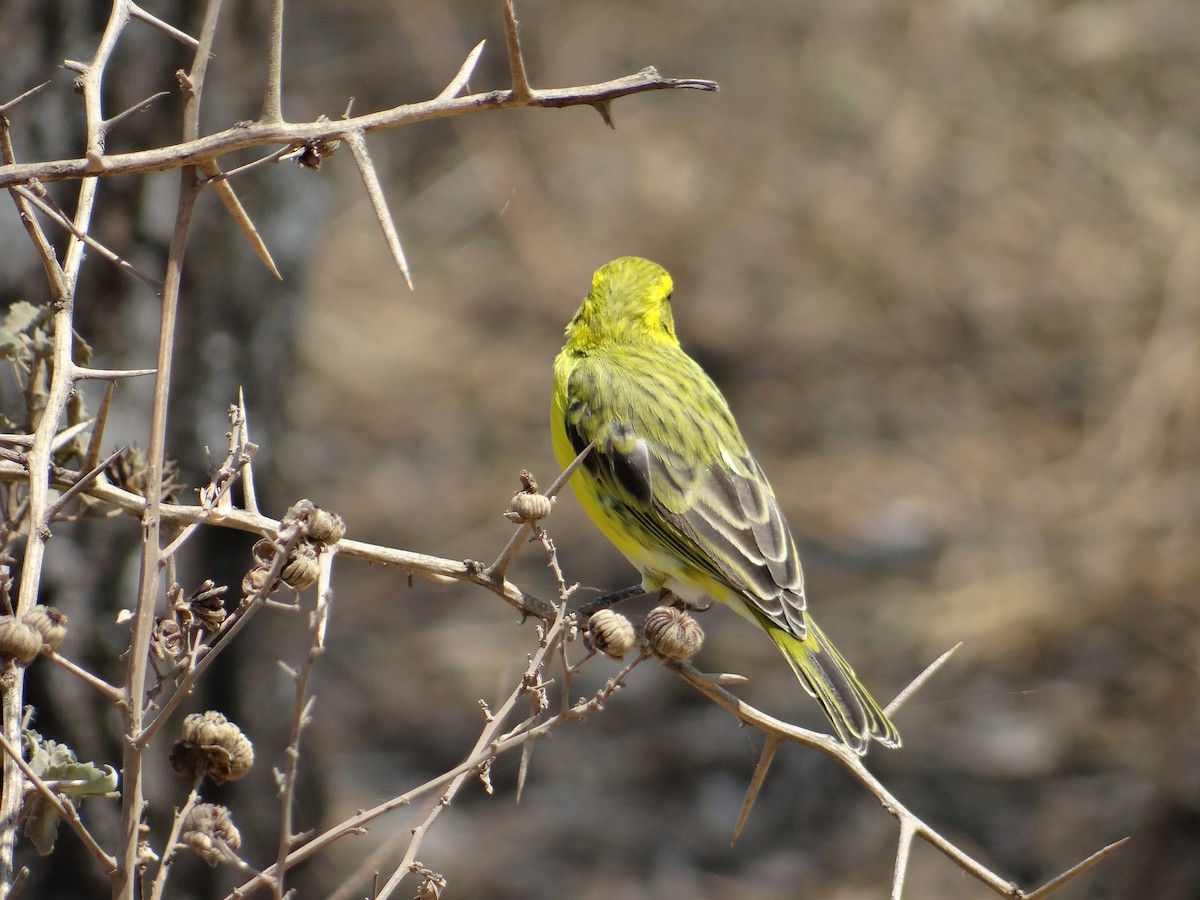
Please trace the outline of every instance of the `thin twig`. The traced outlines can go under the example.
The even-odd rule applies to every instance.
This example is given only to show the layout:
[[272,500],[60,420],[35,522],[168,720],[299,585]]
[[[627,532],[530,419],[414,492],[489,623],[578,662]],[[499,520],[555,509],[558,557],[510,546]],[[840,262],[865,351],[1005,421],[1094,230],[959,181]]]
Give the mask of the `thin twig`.
[[297,146],[314,141],[347,140],[349,136],[482,111],[530,107],[555,108],[593,105],[644,92],[660,90],[684,90],[717,91],[717,83],[703,79],[663,77],[651,66],[636,73],[596,84],[532,90],[527,101],[512,97],[510,91],[493,91],[399,105],[386,110],[343,119],[318,119],[309,123],[265,122],[241,124],[209,135],[158,148],[99,156],[0,165],[0,189],[38,179],[46,182],[87,177],[154,172],[197,164],[239,150],[267,145]]
[[[532,527],[531,523],[526,522],[519,526],[496,559],[485,571],[490,577],[503,578],[506,574],[508,569],[527,540]],[[588,444],[560,474],[543,495],[553,499],[579,467],[594,446],[594,442]]]
[[1086,858],[1034,891],[1025,895],[1023,900],[1042,900],[1069,882],[1085,872],[1103,859],[1110,855],[1129,841],[1131,837],[1124,837],[1110,844]]
[[913,839],[916,834],[915,826],[910,819],[901,819],[897,850],[894,868],[893,881],[890,900],[901,900],[904,885],[906,880],[908,863],[910,858]]
[[325,651],[325,638],[332,598],[331,577],[336,552],[329,547],[320,553],[316,606],[312,616],[310,646],[303,665],[295,675],[295,699],[290,738],[285,752],[286,766],[282,773],[277,773],[279,784],[280,821],[276,859],[274,889],[278,895],[285,892],[286,861],[296,839],[293,833],[293,809],[299,772],[301,736],[310,719],[310,711],[314,698],[308,696],[309,681],[316,662]]
[[[541,641],[538,650],[532,655],[522,677],[501,706],[487,721],[468,757],[482,757],[488,763],[494,758],[494,754],[483,755],[502,732],[502,726],[512,713],[520,699],[528,693],[531,684],[539,683],[538,675],[551,651],[564,637],[566,622],[566,605],[559,607],[558,616]],[[392,875],[376,895],[375,900],[386,900],[394,893],[402,879],[412,871],[423,839],[469,777],[481,770],[477,768],[464,770],[452,780],[444,793],[432,803],[424,819],[411,830],[411,838],[403,858],[396,867]]]
[[79,230],[57,206],[48,194],[41,195],[31,188],[22,185],[14,188],[17,193],[58,225],[95,250],[102,256],[129,274],[153,288],[156,292],[161,290],[161,281],[142,272],[118,254],[85,232]]
[[[487,574],[482,564],[446,558],[344,538],[337,544],[340,554],[371,562],[394,566],[407,572],[421,575],[439,583],[462,582],[484,587],[503,599],[523,614],[551,621],[556,613],[554,605],[525,591],[513,582]],[[278,520],[235,508],[221,514],[219,522],[205,506],[170,504],[161,507],[159,514],[164,525],[184,526],[203,518],[206,525],[229,528],[250,533],[275,533],[280,526]],[[98,480],[84,493],[136,516],[144,515],[147,501],[144,496]],[[0,458],[0,481],[26,481],[29,473],[22,462]],[[55,486],[70,487],[81,473],[56,467],[52,471]]]
[[83,475],[52,504],[47,511],[47,522],[52,521],[67,503],[86,490],[88,486],[94,482],[96,478],[124,452],[123,447],[108,456]]
[[109,118],[103,122],[103,127],[106,133],[110,131],[126,119],[132,116],[144,111],[157,100],[171,95],[166,91],[159,91],[145,98],[136,104]]
[[176,811],[172,823],[149,895],[149,900],[161,900],[174,853],[179,845],[179,839],[183,823],[199,799],[199,789],[205,775],[201,774],[196,777],[183,807]]
[[268,36],[268,58],[267,81],[261,117],[262,121],[269,123],[282,123],[281,91],[283,44],[283,24],[284,0],[271,0],[271,15]]
[[94,420],[94,424],[85,453],[82,467],[82,471],[88,471],[96,465],[107,424],[108,417],[116,387],[117,381],[113,379],[107,382]]
[[[164,477],[166,432],[176,326],[184,258],[195,204],[203,185],[190,165],[181,170],[175,223],[169,248],[162,297],[154,395],[149,438],[145,509],[142,521],[142,552],[138,590],[127,669],[126,694],[123,705],[125,742],[123,758],[124,786],[122,793],[122,879],[113,892],[125,900],[133,900],[138,870],[138,849],[143,811],[143,747],[133,739],[144,733],[145,691],[150,641],[153,628],[161,561],[162,491]],[[221,6],[221,0],[207,0],[199,44],[189,74],[182,79],[187,95],[183,117],[183,139],[195,139],[199,133],[200,101]]]
[[[49,284],[56,296],[64,295],[67,291],[67,283],[63,270],[53,246],[46,236],[26,197],[11,187],[9,192],[17,206],[22,224],[34,245],[37,256],[41,262]],[[15,165],[15,158],[10,136],[7,117],[0,113],[0,156],[6,165]],[[40,190],[40,185],[36,179],[31,179],[29,184]]]
[[40,84],[25,91],[14,98],[0,105],[0,116],[5,115],[22,103],[38,93],[52,83],[48,80]]
[[176,40],[194,49],[199,46],[199,40],[160,19],[145,10],[135,3],[129,2],[129,12],[132,17],[147,23]]
[[211,663],[225,650],[258,610],[262,608],[267,595],[273,590],[289,554],[301,537],[298,529],[293,529],[289,534],[280,536],[275,557],[260,588],[244,598],[237,612],[226,619],[203,654],[197,657],[194,664],[176,687],[174,692],[150,722],[138,732],[130,732],[129,745],[143,749],[187,696]]
[[[667,661],[663,664],[672,669],[696,689],[730,712],[743,722],[783,741],[795,742],[815,749],[833,758],[877,799],[883,808],[917,835],[940,851],[962,869],[1001,896],[1015,899],[1025,896],[1015,884],[994,872],[956,846],[905,806],[866,768],[863,758],[836,738],[783,722],[745,703],[719,686],[715,681],[686,662]],[[1074,878],[1080,866],[1091,865],[1091,857],[1065,873]],[[1100,851],[1100,859],[1116,846]],[[911,696],[912,691],[904,691],[903,696]]]
[[[589,715],[602,709],[633,671],[646,658],[640,655],[610,678],[590,699],[576,703],[557,715],[536,724],[527,723],[492,742],[483,751],[421,785],[341,822],[291,852],[286,860],[289,867],[311,858],[343,837],[362,833],[366,825],[388,813],[411,804],[414,799],[445,786],[463,773],[475,772],[485,760],[492,759],[546,736],[564,723],[581,722]],[[227,900],[242,897],[269,882],[276,870],[272,866],[230,894]],[[553,628],[547,634],[547,639],[553,639]],[[367,871],[367,862],[359,871]],[[343,882],[349,887],[353,879]],[[553,647],[547,645],[547,653]]]
[[[259,510],[254,475],[252,454],[246,453],[241,464],[240,469],[244,509],[253,514],[259,514]],[[253,446],[249,436],[248,415],[245,399],[244,390],[239,386],[237,421],[234,426],[238,431],[238,444],[244,448]]]
[[124,695],[122,690],[88,671],[69,659],[52,650],[43,650],[43,655],[83,681],[102,694],[105,698],[114,703],[120,702]]
[[943,653],[915,678],[907,686],[885,709],[885,715],[890,717],[938,671],[962,645],[962,641]]

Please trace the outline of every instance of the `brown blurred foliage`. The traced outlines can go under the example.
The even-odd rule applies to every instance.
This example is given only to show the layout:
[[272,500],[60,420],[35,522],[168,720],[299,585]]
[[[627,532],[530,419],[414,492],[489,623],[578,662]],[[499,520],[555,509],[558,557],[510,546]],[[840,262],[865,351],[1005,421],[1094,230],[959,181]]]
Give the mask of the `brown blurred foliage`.
[[[371,138],[414,271],[415,292],[403,288],[343,155],[246,201],[272,213],[263,229],[273,250],[292,248],[294,304],[270,310],[299,331],[299,375],[269,379],[282,343],[206,347],[208,417],[220,421],[233,369],[214,362],[248,352],[267,373],[248,403],[278,427],[264,449],[277,471],[276,496],[306,495],[345,516],[352,537],[448,556],[491,558],[511,532],[501,514],[523,466],[548,483],[555,473],[547,432],[551,361],[594,267],[622,253],[652,257],[674,273],[680,336],[721,385],[783,502],[804,555],[815,612],[876,695],[886,699],[950,644],[965,642],[953,662],[898,715],[906,747],[871,760],[893,790],[951,838],[1028,888],[1126,833],[1135,841],[1059,896],[1189,898],[1200,892],[1200,630],[1195,586],[1200,578],[1200,227],[1200,107],[1195,100],[1200,8],[1188,0],[976,1],[877,4],[862,1],[525,3],[518,7],[534,86],[592,83],[653,64],[666,74],[717,79],[719,95],[647,94],[614,105],[615,132],[589,109],[527,111],[429,124]],[[497,797],[464,796],[425,844],[421,862],[447,874],[454,896],[504,898],[882,897],[890,880],[895,824],[824,759],[792,747],[783,753],[736,848],[727,843],[759,742],[663,671],[644,667],[600,716],[537,747],[521,805],[513,803],[514,762],[496,765]],[[490,593],[421,583],[343,563],[306,760],[325,807],[299,828],[334,821],[454,764],[478,732],[476,698],[497,696],[520,670],[531,635]],[[472,87],[506,84],[498,3],[352,0],[338,8],[297,0],[289,5],[284,114],[295,120],[435,95],[480,37],[490,41]],[[822,727],[819,714],[766,640],[724,610],[711,611],[699,666],[752,676],[742,694],[780,716]],[[634,575],[567,498],[547,524],[580,597],[630,584]],[[912,861],[911,897],[990,897],[926,847]],[[531,547],[515,580],[550,598],[553,579]],[[357,846],[308,874],[318,896],[362,853]],[[260,291],[226,275],[222,287],[236,309],[263,309]],[[238,688],[261,701],[274,687],[241,681]]]

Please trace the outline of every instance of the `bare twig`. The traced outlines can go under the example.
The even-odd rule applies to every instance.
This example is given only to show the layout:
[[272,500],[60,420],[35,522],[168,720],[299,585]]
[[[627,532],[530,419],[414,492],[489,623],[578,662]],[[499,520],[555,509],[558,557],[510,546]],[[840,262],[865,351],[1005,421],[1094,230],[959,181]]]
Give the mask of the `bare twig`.
[[[865,766],[863,758],[836,738],[783,722],[745,703],[719,686],[717,680],[700,672],[686,662],[667,661],[663,664],[674,670],[687,682],[742,721],[778,741],[789,741],[813,748],[833,758],[857,780],[901,825],[936,848],[961,868],[1000,896],[1020,900],[1027,897],[1016,885],[989,869],[948,840],[899,801]],[[1046,886],[1056,889],[1120,846],[1120,841],[1083,861]],[[907,865],[906,860],[898,856],[892,898],[899,898]],[[906,854],[912,840],[902,834],[899,851]],[[1046,888],[1041,888],[1037,896],[1047,897]],[[906,690],[901,696],[910,697],[913,691]],[[939,665],[945,654],[934,665]]]
[[[156,376],[149,442],[145,509],[142,520],[143,540],[138,597],[134,616],[123,710],[126,740],[123,762],[125,780],[122,795],[122,879],[115,892],[124,900],[131,900],[136,895],[139,835],[143,810],[142,754],[145,746],[131,739],[144,733],[145,691],[149,647],[158,592],[161,557],[162,496],[168,407],[178,306],[185,250],[188,242],[194,206],[202,186],[192,166],[181,168],[177,212],[168,255],[163,289]],[[183,119],[184,139],[193,139],[198,135],[200,100],[221,5],[220,0],[208,0],[199,42],[190,74],[183,78],[187,93]]]
[[135,3],[129,2],[129,10],[132,17],[147,23],[176,40],[195,49],[199,46],[199,41],[195,38],[167,23],[148,12]]
[[199,799],[199,789],[204,777],[202,773],[195,780],[183,807],[175,811],[169,834],[163,848],[162,855],[149,894],[149,900],[161,900],[165,887],[173,856],[179,844],[179,838],[183,823]]
[[1031,893],[1025,895],[1024,900],[1042,900],[1092,867],[1097,863],[1113,853],[1130,840],[1128,836],[1110,844],[1086,858]]
[[121,448],[96,465],[89,471],[84,474],[47,509],[46,522],[52,521],[63,508],[73,499],[80,494],[114,461],[125,451]]
[[52,83],[51,81],[46,81],[27,90],[10,100],[0,104],[0,116],[4,116],[25,101],[38,93]]
[[196,658],[194,663],[154,718],[140,730],[129,732],[129,745],[143,749],[187,696],[208,667],[246,625],[261,607],[276,583],[290,552],[301,539],[299,529],[295,526],[280,533],[275,557],[261,586],[245,598],[237,611],[226,619],[203,653]]
[[[46,236],[31,208],[28,198],[14,188],[10,188],[10,194],[17,206],[21,221],[34,246],[50,286],[56,296],[66,293],[66,282],[62,268],[52,245]],[[0,113],[0,156],[8,166],[16,163],[10,136],[7,117]],[[36,179],[31,181],[32,186],[41,189]]]
[[103,695],[107,699],[114,703],[120,702],[124,696],[122,690],[88,671],[69,659],[52,650],[44,650],[43,655],[80,679]]
[[102,256],[129,274],[152,287],[156,292],[161,290],[162,282],[140,271],[125,259],[85,232],[78,229],[53,201],[48,194],[36,192],[33,188],[21,185],[12,189],[57,224],[94,249]]
[[915,823],[907,819],[901,819],[900,824],[898,844],[895,862],[891,895],[891,900],[901,900],[904,885],[906,880],[908,863],[910,858],[913,839],[916,833]]
[[[437,582],[459,581],[484,587],[503,599],[523,614],[549,620],[556,614],[554,605],[531,594],[504,578],[488,574],[481,563],[451,559],[344,538],[337,544],[340,554],[372,562],[395,566],[407,572],[421,575]],[[278,520],[236,508],[223,513],[218,521],[211,518],[211,510],[203,506],[171,504],[163,507],[159,511],[162,524],[185,526],[201,518],[209,525],[262,534],[275,533],[279,527]],[[86,490],[86,494],[135,515],[143,515],[146,508],[146,497],[97,480]],[[25,466],[16,461],[0,459],[0,481],[24,481],[29,476]],[[55,486],[70,487],[81,473],[55,467],[53,474]]]
[[[475,774],[483,763],[546,736],[564,723],[583,721],[588,715],[602,709],[604,705],[623,684],[629,675],[645,658],[640,655],[619,671],[589,699],[579,701],[566,710],[539,723],[528,720],[489,743],[477,754],[466,759],[462,763],[417,787],[346,819],[288,854],[287,866],[294,866],[328,848],[330,844],[347,836],[361,833],[367,824],[396,809],[410,805],[414,799],[445,786],[461,776]],[[240,898],[265,885],[273,878],[275,870],[274,865],[239,887],[226,900]],[[545,640],[554,642],[553,626],[546,634]],[[534,654],[526,673],[530,671],[538,654]],[[331,900],[349,895],[343,893],[335,894]],[[548,643],[543,649],[549,653],[553,643]],[[365,863],[359,871],[370,871]],[[518,689],[518,695],[525,692],[523,687]]]
[[166,91],[159,91],[143,99],[136,104],[113,116],[103,122],[103,128],[106,132],[110,131],[126,119],[132,116],[144,111],[157,100],[171,95]]
[[282,122],[281,91],[283,43],[283,22],[284,0],[271,0],[271,14],[268,38],[268,62],[267,81],[261,117],[262,121],[272,123]]
[[[16,200],[54,293],[52,375],[27,459],[29,529],[14,613],[19,616],[38,603],[49,531],[50,487],[54,443],[72,391],[74,339],[74,287],[83,258],[84,243],[72,235],[60,265],[23,197]],[[98,158],[104,150],[100,91],[103,74],[128,15],[124,3],[116,0],[92,60],[78,79],[85,107],[87,160]],[[11,755],[4,760],[2,785],[0,789],[0,897],[6,896],[16,877],[13,862],[18,817],[22,801],[22,772]],[[9,671],[0,704],[3,712],[2,735],[10,747],[20,746],[23,715],[25,668],[15,666]],[[95,205],[97,180],[85,178],[78,193],[74,226],[86,233]],[[0,119],[0,135],[6,160],[12,154],[6,119]]]
[[308,683],[317,659],[324,653],[326,632],[332,597],[331,579],[335,551],[326,547],[319,556],[320,572],[318,579],[316,606],[311,617],[311,636],[309,649],[304,663],[295,675],[295,700],[290,739],[285,753],[286,767],[283,772],[276,772],[279,784],[280,821],[275,871],[275,890],[277,894],[284,894],[287,857],[296,839],[292,831],[294,799],[299,772],[301,735],[309,722],[313,698],[308,695]]
[[886,708],[884,713],[890,717],[938,671],[962,645],[961,641],[943,653],[905,687],[905,688]]
[[[538,649],[531,657],[523,675],[514,689],[495,713],[488,716],[486,724],[467,758],[481,758],[481,764],[488,763],[495,757],[486,750],[502,732],[502,726],[512,713],[520,699],[530,690],[530,686],[540,682],[539,675],[549,654],[565,637],[567,621],[565,606],[560,606],[557,617],[543,636]],[[431,804],[424,819],[412,829],[405,854],[391,876],[377,894],[375,900],[387,900],[398,887],[401,880],[414,868],[421,843],[441,813],[446,808],[469,777],[484,770],[478,767],[462,771],[452,780],[444,793]]]
[[528,107],[561,108],[607,102],[630,95],[658,90],[718,90],[715,82],[700,79],[663,77],[651,66],[636,73],[600,83],[572,87],[531,90],[528,100],[514,99],[509,91],[494,91],[400,105],[382,111],[349,118],[298,123],[259,122],[234,126],[219,132],[159,148],[98,157],[0,165],[0,189],[36,180],[49,181],[77,179],[92,175],[101,176],[154,172],[194,165],[239,150],[266,145],[295,146],[314,141],[346,140],[353,133],[365,133],[481,111]]
[[[533,526],[529,523],[524,523],[518,527],[495,561],[485,571],[490,577],[503,578],[530,534]],[[593,443],[589,443],[561,473],[544,493],[548,498],[554,498],[577,470],[593,447]]]
[[[246,454],[241,462],[240,471],[244,506],[247,511],[253,514],[258,514],[259,510],[251,454]],[[243,388],[239,388],[238,403],[235,427],[238,432],[237,443],[243,447],[252,447],[249,434],[248,415]]]

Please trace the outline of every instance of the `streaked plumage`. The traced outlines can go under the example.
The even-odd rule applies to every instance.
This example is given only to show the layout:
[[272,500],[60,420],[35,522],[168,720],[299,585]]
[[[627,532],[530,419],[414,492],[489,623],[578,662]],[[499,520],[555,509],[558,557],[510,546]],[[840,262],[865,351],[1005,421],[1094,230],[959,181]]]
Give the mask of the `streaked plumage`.
[[643,259],[627,257],[610,262],[595,273],[591,290],[566,330],[566,342],[555,362],[555,387],[551,420],[555,454],[564,466],[592,441],[596,445],[571,483],[583,506],[601,530],[640,571],[646,591],[665,589],[689,603],[719,600],[767,631],[807,690],[815,696],[845,743],[863,754],[871,738],[887,746],[900,746],[899,734],[807,612],[802,573],[794,542],[766,477],[750,453],[717,386],[678,345],[670,305],[672,278],[659,265]]

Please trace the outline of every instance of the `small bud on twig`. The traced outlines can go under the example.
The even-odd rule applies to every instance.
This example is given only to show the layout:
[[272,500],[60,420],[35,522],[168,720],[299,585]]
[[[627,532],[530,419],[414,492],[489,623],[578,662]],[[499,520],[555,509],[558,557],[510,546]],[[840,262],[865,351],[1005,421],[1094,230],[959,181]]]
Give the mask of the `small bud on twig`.
[[183,823],[180,836],[181,843],[187,845],[211,866],[234,859],[241,843],[240,833],[232,821],[227,808],[216,804],[202,803],[195,806],[188,814]]
[[38,604],[26,611],[22,617],[23,621],[32,626],[41,634],[45,647],[51,650],[56,650],[61,644],[66,634],[68,620],[67,616],[54,607]]
[[228,721],[224,715],[215,711],[188,715],[184,720],[181,739],[172,746],[170,758],[174,770],[184,781],[193,782],[202,777],[207,777],[217,784],[239,779],[249,771],[254,761],[253,746],[237,725]]
[[508,509],[504,514],[505,518],[514,523],[534,523],[548,516],[554,507],[555,499],[539,493],[536,481],[528,470],[522,470],[519,476],[522,484],[522,490],[513,496]]
[[314,583],[319,576],[320,568],[316,546],[306,541],[300,541],[296,545],[280,572],[280,579],[293,590],[299,591]]
[[0,616],[0,653],[10,657],[22,665],[26,665],[34,660],[41,651],[44,640],[42,634],[33,624],[11,615]]
[[627,617],[611,609],[600,609],[588,619],[586,636],[589,642],[595,649],[615,659],[621,659],[636,644],[636,637],[633,625]]
[[646,615],[643,628],[651,651],[657,656],[667,659],[686,659],[697,653],[703,642],[703,632],[698,622],[686,611],[675,607],[659,606]]

